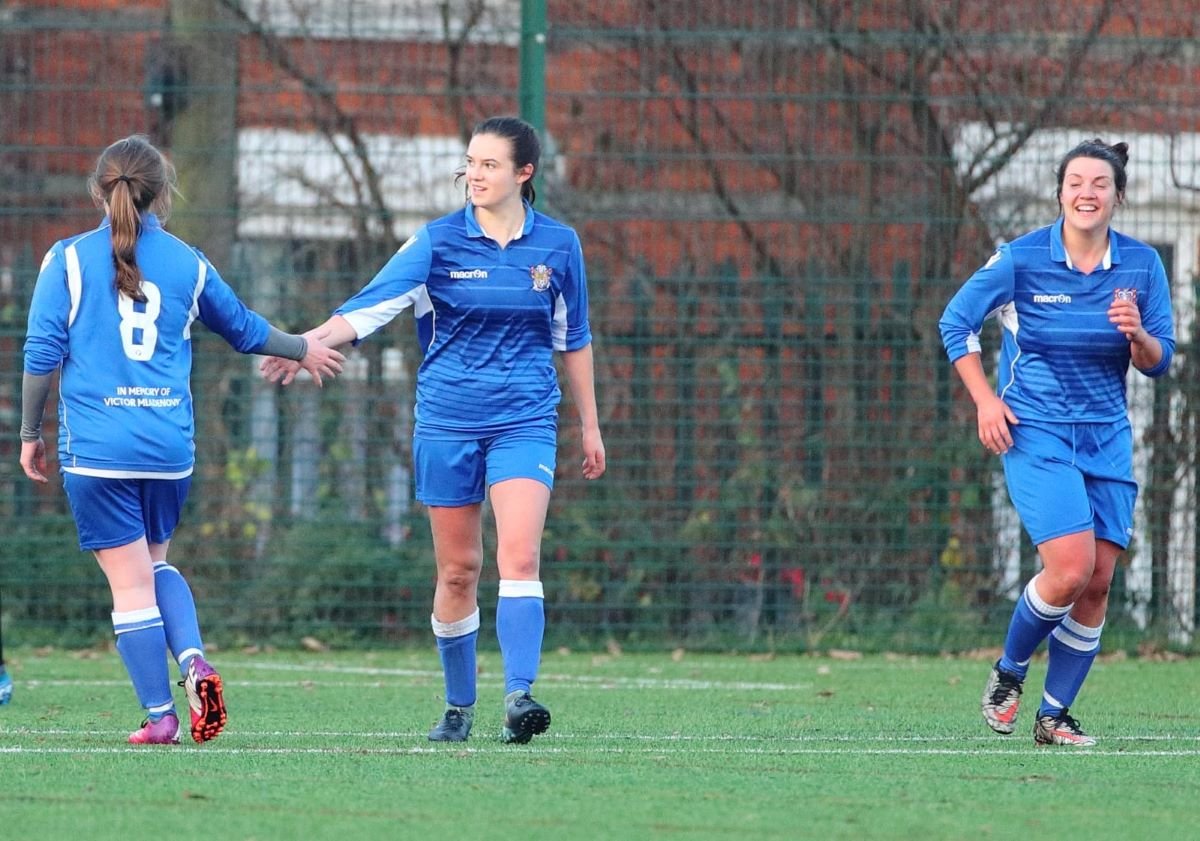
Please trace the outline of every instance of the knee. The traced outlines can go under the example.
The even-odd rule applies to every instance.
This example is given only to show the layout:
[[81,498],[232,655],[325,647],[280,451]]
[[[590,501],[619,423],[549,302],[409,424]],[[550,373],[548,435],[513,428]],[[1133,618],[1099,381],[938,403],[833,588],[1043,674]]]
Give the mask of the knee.
[[1060,569],[1050,576],[1044,570],[1040,577],[1044,585],[1038,588],[1043,598],[1051,604],[1072,604],[1082,597],[1088,588],[1091,580],[1091,569],[1077,568]]
[[462,595],[467,595],[473,593],[478,581],[482,564],[482,559],[481,555],[477,557],[465,557],[452,560],[440,560],[438,566],[438,582],[440,587]]
[[1094,579],[1085,586],[1079,600],[1094,605],[1106,605],[1108,601],[1111,588],[1111,582],[1107,580],[1096,580]]
[[502,578],[517,580],[536,580],[540,574],[540,553],[537,547],[502,548],[497,555],[498,566]]

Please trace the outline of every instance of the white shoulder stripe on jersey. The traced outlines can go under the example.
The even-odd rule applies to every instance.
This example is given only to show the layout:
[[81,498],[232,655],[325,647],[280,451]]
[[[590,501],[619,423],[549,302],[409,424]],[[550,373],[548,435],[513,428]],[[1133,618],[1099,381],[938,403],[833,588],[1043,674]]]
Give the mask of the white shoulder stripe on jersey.
[[75,246],[71,245],[65,251],[68,287],[70,299],[70,307],[67,324],[67,328],[71,327],[76,317],[80,305],[82,289],[82,277],[78,254]]
[[421,284],[402,295],[382,301],[374,305],[342,314],[342,316],[354,329],[358,340],[364,339],[389,322],[410,305],[414,308],[414,315],[419,319],[433,311],[432,302],[425,284]]
[[203,291],[206,282],[207,268],[204,260],[197,258],[198,268],[196,286],[194,292],[192,305],[189,311],[188,318],[184,328],[183,337],[186,341],[191,339],[190,328],[192,323],[198,316],[199,309],[198,305],[198,301]]

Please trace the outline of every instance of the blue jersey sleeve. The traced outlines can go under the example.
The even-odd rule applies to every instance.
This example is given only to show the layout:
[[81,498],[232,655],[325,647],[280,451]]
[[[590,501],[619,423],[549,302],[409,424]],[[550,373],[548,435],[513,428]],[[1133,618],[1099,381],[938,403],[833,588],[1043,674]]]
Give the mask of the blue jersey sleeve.
[[1151,377],[1162,376],[1169,368],[1174,355],[1175,345],[1174,327],[1169,285],[1161,258],[1156,253],[1149,283],[1149,294],[1145,303],[1139,302],[1143,325],[1149,334],[1158,340],[1162,349],[1162,357],[1158,364],[1142,373]]
[[31,301],[24,352],[25,356],[24,369],[27,373],[38,375],[50,373],[58,368],[69,351],[68,330],[71,302],[68,286],[64,252],[60,242],[45,255]]
[[201,253],[197,251],[197,255],[204,267],[205,277],[197,295],[196,310],[197,317],[208,328],[222,337],[237,351],[243,353],[253,353],[263,346],[269,334],[270,326],[266,319],[248,308]]
[[1006,243],[998,249],[981,268],[976,271],[951,299],[944,311],[938,325],[946,353],[952,363],[967,354],[981,352],[979,336],[986,319],[1013,300],[1015,287],[1012,255]]
[[432,265],[433,256],[430,233],[427,226],[423,226],[404,243],[366,286],[335,310],[334,314],[342,316],[353,326],[360,341],[385,325],[410,306],[414,306],[418,317],[425,315],[430,307],[426,286]]
[[590,329],[586,272],[580,240],[575,234],[567,266],[567,275],[554,305],[553,326],[553,343],[556,351],[573,351],[585,347],[593,341]]

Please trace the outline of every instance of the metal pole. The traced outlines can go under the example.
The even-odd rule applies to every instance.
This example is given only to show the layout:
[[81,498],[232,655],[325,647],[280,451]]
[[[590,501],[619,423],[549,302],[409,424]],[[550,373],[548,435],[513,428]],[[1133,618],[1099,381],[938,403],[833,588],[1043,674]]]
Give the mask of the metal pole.
[[545,131],[545,50],[547,17],[545,0],[521,0],[521,35],[519,55],[520,71],[520,116],[536,128],[542,136]]
[[[547,19],[546,0],[521,0],[521,34],[519,54],[520,75],[519,84],[520,116],[534,127],[545,145],[545,52]],[[544,184],[540,170],[534,176],[534,187],[540,193]]]

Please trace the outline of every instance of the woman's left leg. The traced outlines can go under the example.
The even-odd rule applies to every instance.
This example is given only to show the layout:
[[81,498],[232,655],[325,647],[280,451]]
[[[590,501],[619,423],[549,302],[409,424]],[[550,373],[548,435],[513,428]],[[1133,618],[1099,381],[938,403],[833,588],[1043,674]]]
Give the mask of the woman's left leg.
[[1093,574],[1086,588],[1076,601],[1070,613],[1051,633],[1048,644],[1048,666],[1042,702],[1038,712],[1039,716],[1060,716],[1075,701],[1099,650],[1101,633],[1106,614],[1111,583],[1117,559],[1123,548],[1106,540],[1098,539],[1096,543],[1096,561]]
[[506,693],[529,692],[537,674],[544,631],[544,593],[540,577],[540,547],[551,491],[544,483],[530,479],[512,479],[494,484],[489,492],[497,526],[497,563],[500,577],[497,611],[497,632],[504,660]]
[[531,690],[538,673],[545,625],[544,593],[540,577],[540,547],[551,491],[547,485],[537,480],[519,478],[498,482],[491,487],[491,501],[497,525],[497,562],[500,576],[496,622],[497,635],[501,649],[505,675],[505,722],[501,739],[511,743],[524,743],[549,728],[551,718],[549,710],[531,697]]

